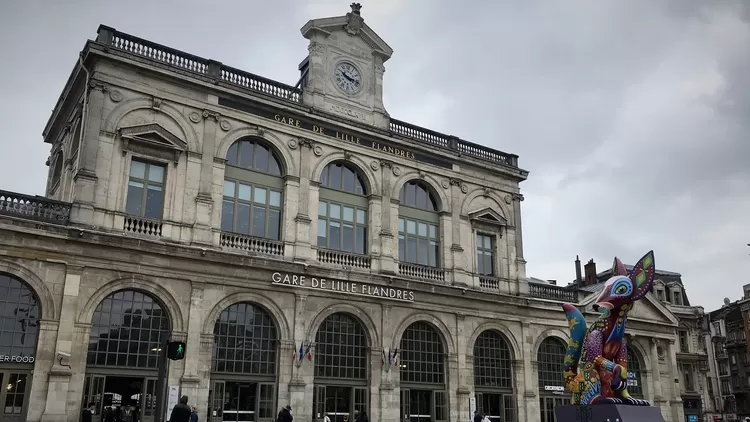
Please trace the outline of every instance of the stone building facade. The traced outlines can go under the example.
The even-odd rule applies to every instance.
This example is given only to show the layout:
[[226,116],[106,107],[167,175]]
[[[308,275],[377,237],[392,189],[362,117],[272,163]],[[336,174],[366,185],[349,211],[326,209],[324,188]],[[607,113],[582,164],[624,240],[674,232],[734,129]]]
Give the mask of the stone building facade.
[[[0,291],[6,323],[0,332],[1,376],[11,385],[0,393],[8,420],[78,421],[82,407],[92,403],[99,414],[110,407],[140,414],[143,422],[153,421],[157,357],[166,339],[186,341],[186,359],[171,362],[168,378],[169,396],[186,394],[206,421],[272,421],[281,405],[291,404],[296,421],[319,421],[327,412],[333,422],[349,421],[355,410],[366,410],[373,421],[466,421],[474,408],[488,413],[493,421],[553,421],[549,408],[568,400],[562,389],[560,370],[568,331],[560,303],[580,301],[590,317],[591,296],[585,291],[529,282],[525,274],[519,185],[529,174],[518,166],[518,157],[390,118],[382,102],[384,65],[393,50],[364,23],[356,3],[348,15],[309,21],[301,31],[311,41],[298,86],[289,86],[102,26],[96,38],[86,43],[43,133],[51,148],[46,198],[0,191]],[[671,380],[677,375],[677,317],[650,294],[630,313],[631,392],[660,406],[667,421],[684,419],[679,390]]]

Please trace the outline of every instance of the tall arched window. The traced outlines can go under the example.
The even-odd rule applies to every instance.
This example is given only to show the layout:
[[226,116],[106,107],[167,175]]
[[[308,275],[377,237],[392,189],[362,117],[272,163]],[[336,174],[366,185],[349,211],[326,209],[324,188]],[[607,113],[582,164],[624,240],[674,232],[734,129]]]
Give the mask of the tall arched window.
[[399,363],[401,394],[401,408],[402,420],[413,422],[448,421],[448,402],[446,392],[446,386],[445,345],[439,332],[429,323],[420,320],[410,325],[405,331],[400,342],[399,352],[400,356]]
[[561,339],[554,337],[547,337],[541,343],[537,354],[538,370],[538,381],[540,393],[540,402],[541,422],[555,422],[556,418],[554,412],[555,407],[559,405],[566,405],[570,404],[570,398],[565,393],[563,376],[564,372],[564,360],[567,349],[566,345]]
[[52,163],[51,178],[49,188],[50,193],[54,193],[59,185],[60,184],[64,163],[62,150],[59,150],[54,156]]
[[26,283],[15,277],[0,273],[0,353],[5,359],[0,360],[0,379],[3,383],[3,387],[0,391],[0,402],[5,403],[0,412],[0,420],[17,421],[25,420],[26,410],[28,405],[30,388],[39,332],[40,309],[38,298]]
[[641,369],[642,367],[640,358],[634,350],[628,347],[628,383],[627,391],[635,398],[644,399],[644,395],[642,382]]
[[275,240],[281,240],[282,214],[282,194],[284,185],[281,162],[276,152],[268,145],[262,141],[253,139],[244,139],[234,143],[227,152],[227,164],[224,184],[221,227],[222,231]]
[[267,311],[253,303],[243,302],[231,305],[221,313],[214,326],[214,341],[211,366],[212,371],[209,398],[211,409],[222,421],[246,421],[249,415],[255,415],[254,421],[273,421],[275,417],[275,390],[278,361],[278,335],[275,321]]
[[506,339],[502,334],[494,330],[488,330],[481,333],[476,340],[473,351],[474,355],[474,378],[477,401],[477,409],[481,412],[487,414],[492,421],[515,422],[517,419],[515,411],[514,385],[512,355]]
[[436,197],[428,186],[419,181],[412,181],[405,184],[400,191],[399,226],[399,259],[403,262],[438,268],[441,264],[440,259],[439,220]]
[[157,369],[158,357],[163,341],[168,337],[171,330],[169,316],[157,300],[148,294],[132,290],[122,290],[109,295],[100,303],[93,314],[91,331],[88,349],[87,364],[93,366],[128,368]]
[[334,313],[326,318],[319,327],[315,339],[315,348],[314,371],[315,379],[313,420],[320,419],[315,416],[328,414],[332,422],[343,422],[346,415],[351,420],[355,411],[368,411],[368,382],[369,354],[368,341],[364,327],[360,321],[351,315],[344,313]]
[[84,387],[84,402],[94,404],[96,408],[96,414],[101,414],[105,406],[131,406],[140,408],[140,418],[155,416],[155,400],[144,399],[156,395],[156,384],[159,355],[165,340],[169,338],[171,331],[171,322],[169,314],[159,301],[148,293],[134,290],[122,290],[105,297],[93,313],[88,349],[86,375]]
[[367,221],[368,203],[366,186],[360,172],[348,163],[336,162],[330,164],[323,169],[320,180],[321,184],[318,215],[318,247],[364,255],[368,252],[367,239]]

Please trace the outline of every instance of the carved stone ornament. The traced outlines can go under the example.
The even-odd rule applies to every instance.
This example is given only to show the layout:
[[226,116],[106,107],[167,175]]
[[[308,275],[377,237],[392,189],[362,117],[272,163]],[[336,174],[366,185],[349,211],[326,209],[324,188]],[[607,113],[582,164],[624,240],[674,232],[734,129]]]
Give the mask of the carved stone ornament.
[[325,47],[324,45],[320,43],[315,41],[311,41],[308,47],[308,52],[312,54],[313,53],[324,53],[325,51]]
[[206,119],[212,119],[218,122],[221,115],[217,112],[212,111],[208,110],[204,110],[202,114],[203,118]]
[[201,120],[201,116],[200,114],[196,112],[193,112],[189,114],[189,118],[191,122],[195,123],[199,123]]
[[401,170],[400,167],[396,166],[393,166],[392,171],[394,175],[395,176],[399,176],[401,174]]
[[423,171],[420,170],[418,174],[420,179],[425,179],[426,175]]
[[231,125],[229,121],[224,119],[222,119],[219,125],[222,130],[225,131],[225,132],[230,130],[231,129]]
[[315,146],[313,149],[313,153],[317,156],[321,156],[323,153],[323,151],[322,147],[318,146]]
[[391,168],[395,165],[394,164],[393,162],[389,160],[385,160],[381,159],[379,165],[384,168]]
[[152,108],[158,110],[159,110],[161,105],[163,101],[164,100],[158,97],[152,97]]
[[372,161],[370,164],[370,167],[373,169],[371,170],[377,171],[379,169],[380,165],[381,164],[376,161]]
[[450,183],[447,179],[443,179],[441,182],[441,186],[445,189],[448,189],[450,185]]
[[266,129],[260,126],[258,126],[257,129],[257,136],[263,137],[266,131]]
[[288,147],[291,149],[296,149],[298,145],[298,141],[295,139],[290,139],[288,142]]
[[352,156],[353,156],[351,152],[347,151],[344,151],[344,159],[348,161],[351,160]]
[[511,203],[513,199],[510,194],[506,194],[504,197],[504,202],[505,200],[506,204],[511,204]]
[[361,30],[363,26],[364,21],[360,14],[361,4],[357,3],[352,3],[351,6],[352,11],[346,15],[348,21],[345,27],[346,32],[350,35],[357,35]]
[[462,184],[460,190],[461,188],[461,192],[465,194],[468,192],[468,186],[466,184]]
[[109,96],[112,101],[116,103],[121,101],[123,99],[123,95],[118,91],[116,90],[112,90],[111,92],[110,90]]

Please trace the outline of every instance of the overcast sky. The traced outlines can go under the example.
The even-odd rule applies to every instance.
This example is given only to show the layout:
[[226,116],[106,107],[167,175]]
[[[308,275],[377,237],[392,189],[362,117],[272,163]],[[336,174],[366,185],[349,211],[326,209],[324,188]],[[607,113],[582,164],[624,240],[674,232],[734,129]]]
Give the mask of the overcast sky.
[[[519,165],[532,173],[522,185],[524,243],[529,275],[544,279],[573,280],[575,255],[583,261],[594,258],[600,270],[608,268],[615,254],[630,264],[654,248],[658,268],[681,273],[691,301],[711,310],[720,306],[724,297],[741,298],[743,284],[750,283],[750,125],[750,1],[651,0],[455,1],[363,0],[362,17],[395,51],[386,68],[384,92],[386,106],[391,116],[521,156]],[[0,6],[0,98],[0,189],[44,195],[49,149],[40,134],[86,40],[94,37],[100,23],[153,41],[290,84],[298,80],[297,64],[305,57],[307,43],[298,30],[309,19],[348,13],[350,1],[215,1],[77,1],[4,1]]]

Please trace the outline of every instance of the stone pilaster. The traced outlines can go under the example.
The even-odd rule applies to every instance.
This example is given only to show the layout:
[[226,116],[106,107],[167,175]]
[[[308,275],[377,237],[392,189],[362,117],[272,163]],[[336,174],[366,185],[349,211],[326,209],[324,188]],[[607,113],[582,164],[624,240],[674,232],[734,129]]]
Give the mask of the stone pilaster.
[[470,399],[473,386],[473,360],[470,367],[467,358],[467,338],[472,334],[466,329],[465,322],[465,315],[461,314],[456,314],[456,326],[457,364],[458,368],[465,368],[458,371],[459,375],[457,379],[456,394],[456,403],[455,407],[456,411],[457,420],[469,420],[470,416]]
[[[84,398],[84,383],[86,375],[86,370],[87,354],[85,349],[80,347],[81,353],[72,354],[69,364],[72,375],[69,382],[69,387],[67,397],[67,410],[66,408],[67,421],[80,421],[80,413],[85,404],[81,402]],[[90,336],[91,324],[83,324],[77,323],[74,325],[73,338],[73,344],[78,346],[88,344]]]
[[58,421],[65,418],[67,398],[71,381],[72,371],[71,361],[74,353],[85,355],[87,349],[79,347],[73,348],[74,340],[74,332],[78,295],[83,267],[67,266],[63,292],[63,297],[60,318],[57,328],[56,338],[52,346],[53,360],[48,379],[46,407],[42,416],[42,420]]
[[201,156],[199,186],[196,202],[195,221],[193,225],[193,243],[209,245],[213,243],[213,237],[211,229],[211,225],[214,205],[214,201],[212,196],[213,186],[213,170],[217,130],[220,117],[219,113],[207,110],[204,110],[202,114],[204,123]]
[[381,273],[390,274],[395,274],[397,271],[398,250],[396,238],[397,233],[394,233],[392,215],[393,217],[392,200],[392,175],[396,172],[400,172],[393,162],[386,160],[380,160],[381,176],[381,182],[380,215],[380,229],[379,233],[374,233],[380,241],[379,259]]
[[522,356],[514,361],[514,366],[516,377],[516,388],[518,400],[519,421],[523,420],[530,415],[539,415],[538,398],[538,382],[534,368],[533,347],[533,339],[530,324],[526,322],[521,322],[521,328],[520,344]]
[[454,421],[458,420],[460,413],[458,399],[458,390],[460,386],[459,379],[459,372],[458,357],[456,353],[452,353],[446,357],[447,373],[447,378],[446,382],[449,418],[450,421]]
[[670,371],[671,376],[675,378],[668,381],[672,386],[669,396],[669,400],[672,420],[677,421],[681,421],[685,420],[682,402],[680,395],[679,373],[676,356],[675,340],[669,340],[668,351],[668,355]]
[[278,385],[277,410],[286,404],[291,402],[290,392],[291,392],[290,384],[292,381],[293,373],[295,369],[293,364],[292,357],[295,351],[295,346],[293,340],[281,340],[279,346],[279,354]]
[[381,396],[380,391],[382,383],[382,379],[385,374],[385,365],[381,364],[381,359],[383,351],[383,347],[371,347],[369,350],[369,357],[371,378],[368,386],[369,400],[369,406],[366,410],[371,421],[380,421],[382,408],[381,403]]
[[99,138],[102,127],[105,99],[104,92],[108,90],[107,85],[94,79],[90,79],[88,88],[88,97],[86,114],[84,117],[83,138],[79,146],[79,167],[73,179],[75,184],[73,202],[70,217],[71,222],[86,225],[90,225],[94,218],[94,210],[96,195],[96,187],[97,181],[96,168],[99,145]]
[[[202,339],[202,326],[204,313],[203,304],[204,283],[191,283],[191,301],[189,310],[186,343],[186,352],[184,361],[184,369],[180,381],[182,391],[194,402],[201,400],[207,400],[208,395],[210,374],[210,364],[212,357],[213,335],[207,348]],[[207,409],[207,403],[202,403],[200,409]],[[209,363],[209,368],[204,367],[204,363]]]
[[312,227],[312,223],[317,223],[317,208],[312,219],[311,216],[311,209],[316,206],[319,198],[319,187],[317,182],[311,184],[311,169],[310,164],[316,159],[314,151],[315,147],[314,142],[303,138],[298,141],[300,158],[300,170],[296,198],[292,198],[291,192],[287,196],[287,204],[291,201],[295,201],[297,206],[296,214],[294,219],[295,225],[296,241],[294,245],[294,259],[300,261],[305,261],[314,259],[311,247],[313,243]]
[[[515,243],[515,261],[516,273],[513,279],[520,280],[524,279],[526,276],[526,260],[524,259],[522,226],[521,215],[521,203],[524,199],[523,195],[515,194],[513,196],[513,219],[512,219],[514,227]],[[518,293],[524,293],[520,289]]]
[[664,401],[660,379],[660,374],[658,352],[659,340],[655,338],[651,338],[650,349],[651,371],[652,375],[650,378],[653,394],[653,400],[655,405],[658,406]]

